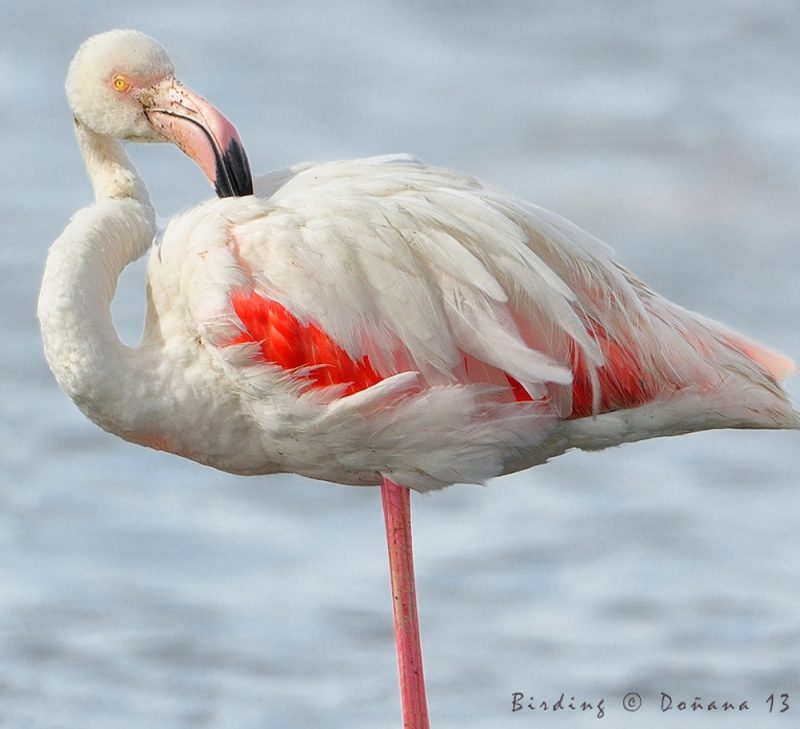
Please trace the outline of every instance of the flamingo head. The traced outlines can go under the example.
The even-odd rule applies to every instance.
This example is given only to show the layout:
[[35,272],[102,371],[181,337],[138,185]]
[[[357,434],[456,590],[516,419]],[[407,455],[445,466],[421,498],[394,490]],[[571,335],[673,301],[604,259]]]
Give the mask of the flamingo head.
[[233,125],[207,101],[184,86],[175,78],[173,65],[167,53],[157,42],[140,32],[131,30],[115,30],[90,37],[80,48],[70,66],[66,84],[67,96],[77,124],[86,126],[97,133],[122,140],[142,142],[173,142],[199,165],[221,197],[250,195],[253,190],[249,164],[240,139]]

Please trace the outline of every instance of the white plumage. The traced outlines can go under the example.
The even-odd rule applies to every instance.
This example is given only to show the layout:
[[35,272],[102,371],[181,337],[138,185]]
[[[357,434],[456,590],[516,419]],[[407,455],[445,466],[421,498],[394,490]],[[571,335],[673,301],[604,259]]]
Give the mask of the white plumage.
[[[255,195],[211,200],[172,221],[149,256],[147,328],[139,348],[125,348],[115,335],[108,309],[121,268],[149,249],[155,232],[153,212],[143,186],[116,137],[169,136],[163,126],[182,114],[159,106],[157,89],[172,81],[172,69],[164,53],[138,53],[136,74],[125,72],[132,38],[117,53],[110,33],[80,50],[68,80],[80,141],[99,201],[76,215],[50,251],[38,308],[48,360],[61,386],[95,422],[127,439],[178,453],[224,470],[250,474],[289,471],[343,483],[378,484],[385,477],[419,490],[487,478],[542,462],[572,447],[599,448],[633,440],[717,427],[792,428],[800,422],[778,380],[793,371],[790,361],[661,298],[613,260],[607,247],[562,218],[455,172],[429,167],[404,155],[298,166],[255,180]],[[312,358],[299,368],[265,358],[263,342],[252,338],[234,303],[236,296],[271,302],[297,323],[296,332],[320,331],[353,362],[376,375],[354,391],[347,381],[313,384],[313,371],[332,366]],[[93,100],[85,117],[81,89],[121,75],[133,90]],[[178,143],[197,159],[209,153]],[[161,125],[144,132],[144,121],[159,118]],[[119,125],[133,118],[130,136]],[[221,143],[216,166],[226,157]]]

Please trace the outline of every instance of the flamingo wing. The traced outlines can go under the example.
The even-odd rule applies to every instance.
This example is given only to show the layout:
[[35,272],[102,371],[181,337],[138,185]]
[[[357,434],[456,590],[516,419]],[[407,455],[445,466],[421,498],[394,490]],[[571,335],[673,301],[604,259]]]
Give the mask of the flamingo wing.
[[[332,380],[348,377],[365,383],[406,371],[416,371],[431,385],[481,380],[509,388],[518,386],[531,397],[545,397],[548,385],[570,386],[577,358],[591,380],[606,358],[595,332],[602,330],[608,340],[644,320],[646,313],[624,272],[612,263],[608,248],[562,219],[483,186],[474,179],[402,158],[380,158],[306,166],[273,182],[269,198],[248,201],[241,219],[229,218],[223,245],[203,253],[202,272],[194,289],[201,332],[214,346],[225,347],[252,341],[263,342],[262,359],[293,369],[325,365]],[[199,235],[201,249],[209,237],[207,227]]]

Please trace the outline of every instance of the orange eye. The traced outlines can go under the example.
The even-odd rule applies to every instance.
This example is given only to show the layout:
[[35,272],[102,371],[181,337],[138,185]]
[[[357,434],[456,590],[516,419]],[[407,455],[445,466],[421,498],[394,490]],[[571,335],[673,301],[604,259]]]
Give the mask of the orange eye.
[[114,76],[113,83],[115,90],[121,93],[127,91],[130,85],[128,81],[124,77],[120,76]]

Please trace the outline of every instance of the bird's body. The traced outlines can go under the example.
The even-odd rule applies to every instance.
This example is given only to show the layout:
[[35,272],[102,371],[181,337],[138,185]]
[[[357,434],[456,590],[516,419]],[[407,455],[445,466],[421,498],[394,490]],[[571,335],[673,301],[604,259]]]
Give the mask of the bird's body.
[[[608,248],[569,222],[465,175],[424,165],[404,155],[298,166],[256,180],[255,191],[238,134],[221,113],[176,81],[167,52],[140,32],[115,31],[89,39],[74,58],[67,84],[79,141],[98,200],[75,215],[48,255],[38,308],[47,359],[61,386],[93,421],[130,441],[173,452],[226,471],[247,475],[286,471],[345,484],[383,484],[406,727],[427,728],[410,548],[407,487],[424,491],[463,481],[478,482],[543,462],[572,448],[598,449],[646,438],[714,428],[798,428],[800,418],[778,382],[795,370],[790,360],[662,298],[612,259]],[[154,208],[120,141],[172,141],[198,162],[220,195],[171,221],[157,245]],[[122,268],[149,250],[146,324],[142,343],[134,348],[124,346],[115,333],[109,307]]]
[[[138,371],[114,374],[110,362],[97,362],[89,379],[91,391],[78,396],[91,418],[127,439],[180,454],[227,471],[250,475],[286,471],[343,483],[378,484],[386,477],[423,491],[460,481],[478,481],[542,462],[572,447],[596,449],[638,439],[717,427],[786,427],[796,424],[796,415],[775,380],[792,369],[785,359],[663,299],[614,262],[605,246],[559,217],[460,175],[399,156],[305,165],[256,180],[256,196],[214,199],[173,220],[149,255],[147,324],[140,348],[118,350]],[[120,267],[146,248],[153,232],[143,225],[133,247],[102,232],[105,260],[83,281],[73,281],[74,295],[92,286],[111,294]],[[99,202],[80,217],[92,217],[91,230],[135,231],[132,219],[148,217],[149,203],[112,199]],[[111,391],[98,392],[97,382],[112,376]],[[98,259],[83,239],[81,251]],[[49,277],[65,284],[62,271]]]

